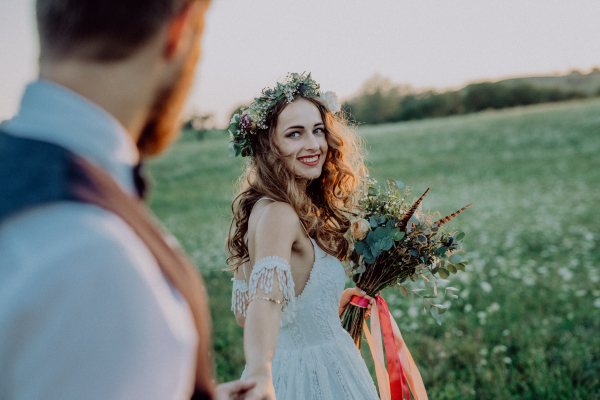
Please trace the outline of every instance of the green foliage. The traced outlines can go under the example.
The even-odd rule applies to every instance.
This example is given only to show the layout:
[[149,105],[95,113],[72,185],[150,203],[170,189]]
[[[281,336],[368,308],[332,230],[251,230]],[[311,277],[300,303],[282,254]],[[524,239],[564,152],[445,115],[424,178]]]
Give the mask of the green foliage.
[[[598,212],[600,171],[600,99],[585,100],[362,128],[376,179],[396,176],[419,193],[430,187],[435,188],[426,198],[424,208],[432,205],[444,215],[456,210],[456,204],[471,202],[475,205],[455,219],[463,221],[468,234],[464,239],[469,263],[454,264],[457,269],[466,268],[466,274],[447,274],[446,290],[456,296],[440,327],[402,285],[383,294],[419,367],[430,399],[600,399],[600,216]],[[229,225],[233,183],[244,167],[243,160],[227,158],[228,134],[209,132],[201,143],[184,136],[167,155],[153,162],[152,171],[157,183],[151,206],[170,231],[177,237],[204,274],[211,302],[217,373],[220,380],[238,379],[243,369],[242,329],[238,327],[231,311],[231,274],[219,272],[225,265],[224,243]],[[363,346],[363,355],[373,372],[368,346]],[[444,300],[431,302],[448,307]],[[444,291],[437,287],[440,299]]]
[[[486,82],[469,85],[460,90],[440,93],[433,91],[417,92],[407,86],[394,85],[388,80],[378,77],[373,78],[367,82],[359,94],[345,103],[345,107],[355,120],[365,124],[377,124],[391,122],[415,120],[476,112],[488,109],[496,109],[584,98],[595,95],[600,96],[600,86],[596,93],[581,85],[580,74],[575,77],[571,76],[564,82],[557,79],[563,77],[549,77],[549,81],[541,78],[523,78],[492,83]],[[588,75],[583,75],[585,82],[596,85],[600,83],[600,70],[594,70]],[[577,84],[570,86],[565,83],[575,80]],[[547,82],[555,82],[554,86]]]

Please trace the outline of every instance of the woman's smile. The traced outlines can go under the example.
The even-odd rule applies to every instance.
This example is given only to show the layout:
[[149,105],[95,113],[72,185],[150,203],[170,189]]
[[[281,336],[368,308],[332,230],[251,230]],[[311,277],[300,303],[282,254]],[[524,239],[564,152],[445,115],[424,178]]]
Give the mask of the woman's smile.
[[298,161],[308,166],[315,166],[319,164],[320,159],[320,155],[314,155],[312,156],[306,156],[297,158]]

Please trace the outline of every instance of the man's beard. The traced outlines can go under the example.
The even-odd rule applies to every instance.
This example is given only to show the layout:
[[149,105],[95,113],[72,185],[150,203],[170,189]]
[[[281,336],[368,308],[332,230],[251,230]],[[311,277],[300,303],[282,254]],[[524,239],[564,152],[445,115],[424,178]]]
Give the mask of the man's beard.
[[157,155],[167,148],[179,134],[181,126],[180,116],[193,81],[196,66],[200,51],[199,41],[199,37],[187,59],[182,66],[174,82],[159,89],[156,95],[155,100],[146,123],[137,142],[137,146],[140,153],[141,157]]

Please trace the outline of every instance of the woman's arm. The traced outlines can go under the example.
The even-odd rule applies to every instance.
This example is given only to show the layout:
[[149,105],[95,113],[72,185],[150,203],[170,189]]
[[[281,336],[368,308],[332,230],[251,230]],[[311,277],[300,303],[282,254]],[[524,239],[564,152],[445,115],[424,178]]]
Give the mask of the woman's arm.
[[[299,223],[298,217],[292,208],[284,203],[273,203],[265,208],[257,223],[254,235],[254,257],[256,261],[248,281],[249,295],[249,303],[245,320],[244,339],[244,349],[247,366],[247,379],[254,379],[257,383],[256,387],[248,392],[247,399],[254,400],[275,399],[275,395],[271,375],[271,364],[276,348],[282,309],[282,305],[291,302],[295,296],[289,262],[291,258],[292,246],[298,235]],[[272,269],[273,275],[272,286],[269,277]]]
[[245,323],[246,316],[246,312],[248,305],[248,291],[245,277],[243,271],[243,266],[239,266],[233,273],[234,284],[232,296],[233,296],[232,303],[232,308],[234,312],[236,320],[239,326],[243,328]]

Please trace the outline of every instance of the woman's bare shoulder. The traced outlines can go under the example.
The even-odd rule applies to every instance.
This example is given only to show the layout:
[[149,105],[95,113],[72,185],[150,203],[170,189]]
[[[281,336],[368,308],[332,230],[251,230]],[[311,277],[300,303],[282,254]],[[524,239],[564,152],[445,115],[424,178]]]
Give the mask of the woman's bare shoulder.
[[285,245],[290,247],[302,232],[301,228],[300,220],[293,207],[286,202],[272,201],[268,204],[265,200],[265,204],[256,207],[252,212],[250,224],[250,233],[256,240],[255,242],[257,246],[262,247],[266,245],[268,247]]

